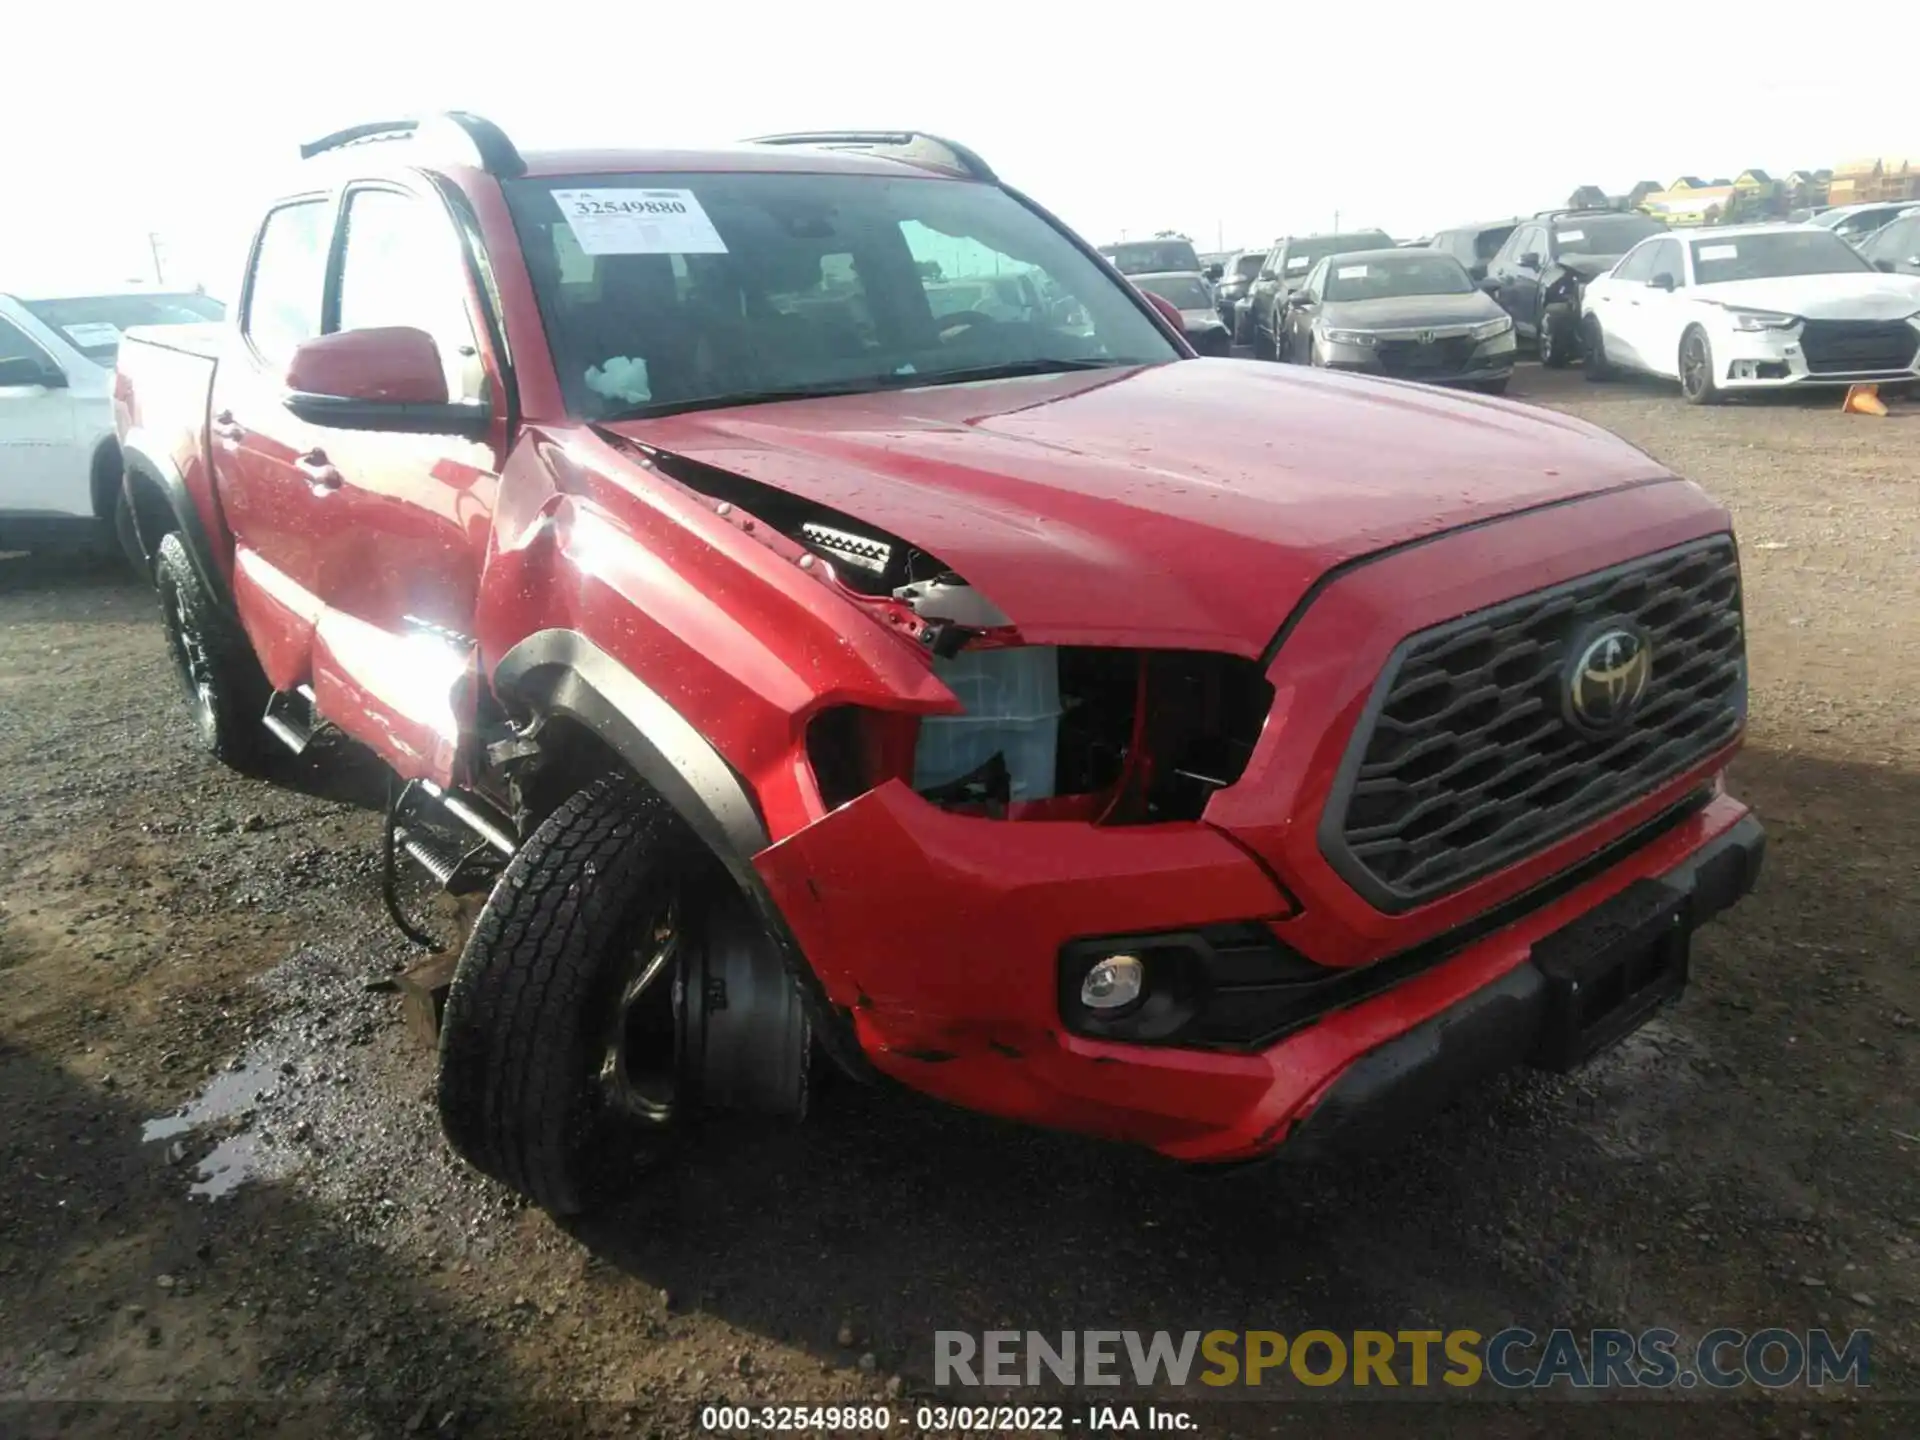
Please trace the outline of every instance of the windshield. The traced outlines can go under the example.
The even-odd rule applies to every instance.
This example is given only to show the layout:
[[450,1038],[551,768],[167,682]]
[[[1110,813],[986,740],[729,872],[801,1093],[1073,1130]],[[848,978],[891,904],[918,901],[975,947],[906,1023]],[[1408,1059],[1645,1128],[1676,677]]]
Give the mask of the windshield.
[[1342,235],[1320,236],[1289,241],[1287,245],[1284,272],[1289,281],[1302,281],[1315,262],[1333,255],[1392,247],[1394,242],[1383,232],[1376,231]]
[[1700,239],[1691,242],[1696,285],[1762,278],[1871,271],[1873,267],[1852,247],[1828,230],[1806,230],[1749,234],[1723,240]]
[[1201,267],[1191,242],[1172,240],[1149,241],[1101,246],[1100,250],[1122,273],[1128,275],[1175,271],[1198,271]]
[[1568,218],[1554,225],[1554,238],[1557,251],[1596,255],[1621,254],[1646,237],[1664,231],[1667,227],[1644,215],[1612,214],[1590,217]]
[[1347,255],[1330,263],[1324,289],[1324,300],[1337,303],[1426,295],[1456,295],[1473,293],[1474,287],[1464,268],[1452,256],[1436,253]]
[[584,417],[636,416],[813,393],[848,393],[1021,373],[1174,360],[1178,353],[1138,302],[1071,241],[998,187],[937,179],[782,173],[698,173],[517,180],[505,186],[568,406]]
[[93,297],[76,297],[22,302],[26,310],[90,360],[110,365],[117,354],[122,331],[135,326],[184,324],[221,320],[225,314],[224,304],[207,296],[188,294],[133,294]]
[[1135,282],[1141,289],[1158,295],[1181,310],[1210,310],[1214,302],[1210,289],[1201,277],[1187,274],[1149,275],[1137,276]]

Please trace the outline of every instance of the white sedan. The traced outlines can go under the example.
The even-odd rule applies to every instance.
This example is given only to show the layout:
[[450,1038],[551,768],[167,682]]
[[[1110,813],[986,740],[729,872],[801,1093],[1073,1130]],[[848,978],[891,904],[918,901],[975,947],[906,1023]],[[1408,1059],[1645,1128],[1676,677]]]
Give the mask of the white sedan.
[[1588,375],[1597,380],[1627,368],[1677,380],[1690,403],[1712,403],[1731,392],[1920,379],[1920,277],[1880,273],[1843,240],[1815,225],[1770,224],[1662,234],[1641,242],[1585,291],[1582,335]]

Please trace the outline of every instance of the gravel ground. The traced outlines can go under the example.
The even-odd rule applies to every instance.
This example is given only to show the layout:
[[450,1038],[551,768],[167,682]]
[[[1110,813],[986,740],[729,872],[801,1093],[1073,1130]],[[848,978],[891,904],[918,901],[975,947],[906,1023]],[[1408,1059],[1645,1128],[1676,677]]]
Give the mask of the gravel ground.
[[426,1053],[404,1024],[390,977],[414,958],[377,908],[378,774],[356,756],[326,746],[267,785],[220,771],[188,747],[149,594],[110,572],[0,559],[0,1146],[0,1433],[137,1433],[153,1427],[325,1435],[691,1432],[701,1403],[866,1400],[905,1410],[929,1390],[932,1336],[940,1328],[1476,1328],[1626,1325],[1871,1328],[1874,1393],[1801,1404],[1537,1402],[1529,1407],[1247,1403],[1198,1411],[1203,1434],[1907,1434],[1920,1429],[1920,1294],[1916,1022],[1920,1005],[1920,401],[1873,421],[1802,401],[1693,410],[1664,390],[1525,370],[1514,393],[1600,421],[1705,485],[1734,509],[1744,545],[1754,683],[1752,736],[1734,785],[1766,818],[1772,843],[1762,892],[1700,938],[1685,1000],[1579,1076],[1516,1075],[1451,1111],[1395,1155],[1320,1169],[1201,1179],[1144,1156],[947,1112],[902,1094],[830,1088],[804,1130],[727,1129],[621,1212],[566,1230],[461,1169],[439,1142]]

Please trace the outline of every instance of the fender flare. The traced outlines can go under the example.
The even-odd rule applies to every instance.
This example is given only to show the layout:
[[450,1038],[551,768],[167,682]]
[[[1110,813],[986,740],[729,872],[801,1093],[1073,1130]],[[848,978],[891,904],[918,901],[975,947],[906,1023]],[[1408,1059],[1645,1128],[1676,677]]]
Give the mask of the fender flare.
[[153,525],[143,513],[135,483],[145,483],[156,488],[165,501],[199,578],[223,609],[231,613],[234,607],[229,585],[215,560],[214,546],[178,468],[164,449],[146,442],[142,432],[132,429],[120,442],[123,471],[122,487],[133,510],[135,538],[150,565],[164,530]]
[[806,1005],[816,1035],[835,1063],[852,1078],[866,1080],[876,1075],[860,1049],[849,1017],[830,1001],[751,859],[772,843],[766,823],[743,779],[685,717],[614,657],[577,631],[556,628],[533,632],[511,647],[493,669],[494,691],[541,716],[562,715],[585,726],[605,742],[678,813],[731,876],[774,939]]

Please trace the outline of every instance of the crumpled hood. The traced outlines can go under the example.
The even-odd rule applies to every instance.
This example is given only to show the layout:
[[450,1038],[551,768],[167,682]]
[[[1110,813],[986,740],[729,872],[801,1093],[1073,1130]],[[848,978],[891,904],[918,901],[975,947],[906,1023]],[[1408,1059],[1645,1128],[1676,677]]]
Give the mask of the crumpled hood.
[[1600,429],[1550,412],[1391,382],[1228,360],[1189,360],[1152,366],[736,407],[609,425],[609,431],[828,506],[940,557],[992,600],[1032,642],[1206,648],[1258,655],[1312,584],[1340,562],[1443,530],[1665,474],[1651,459]]
[[1589,281],[1611,270],[1625,252],[1610,254],[1594,254],[1582,252],[1565,252],[1552,263],[1577,275],[1584,281]]
[[1701,300],[1728,306],[1781,312],[1810,318],[1878,321],[1906,319],[1920,313],[1920,277],[1863,272],[1729,281],[1700,286],[1690,292]]

